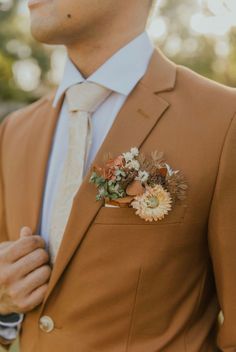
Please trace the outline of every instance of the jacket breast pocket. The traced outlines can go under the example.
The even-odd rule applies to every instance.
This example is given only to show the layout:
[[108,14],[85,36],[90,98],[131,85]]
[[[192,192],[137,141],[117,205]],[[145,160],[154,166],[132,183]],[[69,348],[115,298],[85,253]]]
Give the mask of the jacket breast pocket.
[[167,224],[182,223],[184,219],[187,208],[186,204],[177,203],[173,208],[162,220],[150,222],[140,218],[135,212],[137,211],[131,207],[118,207],[116,208],[103,206],[98,213],[94,221],[95,224],[122,225],[122,224],[127,225],[140,225],[161,226]]

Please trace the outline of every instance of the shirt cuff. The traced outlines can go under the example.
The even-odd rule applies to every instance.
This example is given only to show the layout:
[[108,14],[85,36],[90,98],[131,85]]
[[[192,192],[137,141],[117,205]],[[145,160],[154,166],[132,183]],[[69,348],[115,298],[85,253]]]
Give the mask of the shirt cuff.
[[18,328],[4,328],[0,327],[0,337],[10,342],[15,340],[17,338],[18,332]]

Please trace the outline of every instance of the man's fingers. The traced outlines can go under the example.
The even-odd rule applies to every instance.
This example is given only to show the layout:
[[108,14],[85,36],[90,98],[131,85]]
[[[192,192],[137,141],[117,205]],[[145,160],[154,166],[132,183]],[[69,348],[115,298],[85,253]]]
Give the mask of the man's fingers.
[[27,287],[27,291],[29,291],[25,294],[31,293],[37,289],[39,287],[45,284],[49,281],[51,274],[51,268],[47,265],[45,265],[37,269],[33,272],[27,275],[22,281],[22,283],[23,287]]
[[10,246],[11,246],[12,242],[13,241],[8,241],[0,243],[0,250],[7,248]]
[[17,277],[23,277],[30,273],[31,272],[45,264],[49,262],[49,256],[47,252],[43,248],[39,248],[21,258],[13,264],[13,265],[12,269],[17,273]]
[[48,284],[45,284],[39,287],[35,290],[26,298],[24,298],[24,301],[20,304],[19,305],[19,311],[23,313],[27,312],[33,309],[37,306],[43,302],[44,297],[45,297],[48,286]]
[[30,236],[34,235],[33,234],[31,228],[30,228],[26,226],[25,226],[21,228],[20,233],[20,238]]
[[51,273],[51,268],[47,265],[45,265],[41,267],[32,272],[19,281],[12,285],[9,291],[10,291],[10,295],[12,299],[12,300],[17,302],[22,297],[26,297],[29,295],[39,287],[47,283],[49,280]]
[[7,251],[5,255],[7,261],[12,263],[15,262],[21,258],[32,252],[36,249],[39,248],[43,248],[45,247],[45,243],[42,237],[34,235],[33,236],[29,236],[23,237],[16,241],[12,243],[10,247],[5,250]]
[[48,285],[51,273],[51,269],[48,264],[49,258],[48,254],[45,249],[45,242],[41,236],[33,235],[32,230],[28,227],[23,227],[20,232],[20,237],[17,241],[7,242],[0,244],[0,284],[4,301],[0,304],[1,314],[7,314],[12,311],[19,312],[27,312],[33,309],[43,301]]

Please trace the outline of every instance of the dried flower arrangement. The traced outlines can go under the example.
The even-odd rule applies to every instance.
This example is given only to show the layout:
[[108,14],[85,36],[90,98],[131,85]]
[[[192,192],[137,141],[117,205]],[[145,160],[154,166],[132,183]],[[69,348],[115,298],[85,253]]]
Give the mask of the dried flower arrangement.
[[94,167],[89,181],[97,186],[97,200],[104,200],[107,205],[123,207],[132,207],[136,210],[136,214],[146,221],[157,221],[163,219],[173,207],[177,200],[181,200],[185,199],[188,186],[183,176],[179,170],[173,170],[165,161],[163,152],[154,151],[148,155],[141,154],[138,148],[134,147],[127,152],[121,154],[114,158],[110,155],[106,155],[106,160],[103,167],[95,166]]

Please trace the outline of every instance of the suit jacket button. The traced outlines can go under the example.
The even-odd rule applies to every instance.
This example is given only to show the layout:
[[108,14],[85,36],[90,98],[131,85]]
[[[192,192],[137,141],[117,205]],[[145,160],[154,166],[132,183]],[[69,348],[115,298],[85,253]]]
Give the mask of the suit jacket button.
[[45,332],[49,333],[50,332],[54,329],[54,322],[51,317],[47,316],[42,316],[39,321],[39,326],[42,331]]
[[223,325],[224,321],[224,315],[222,310],[221,310],[218,316],[218,323],[219,325]]

